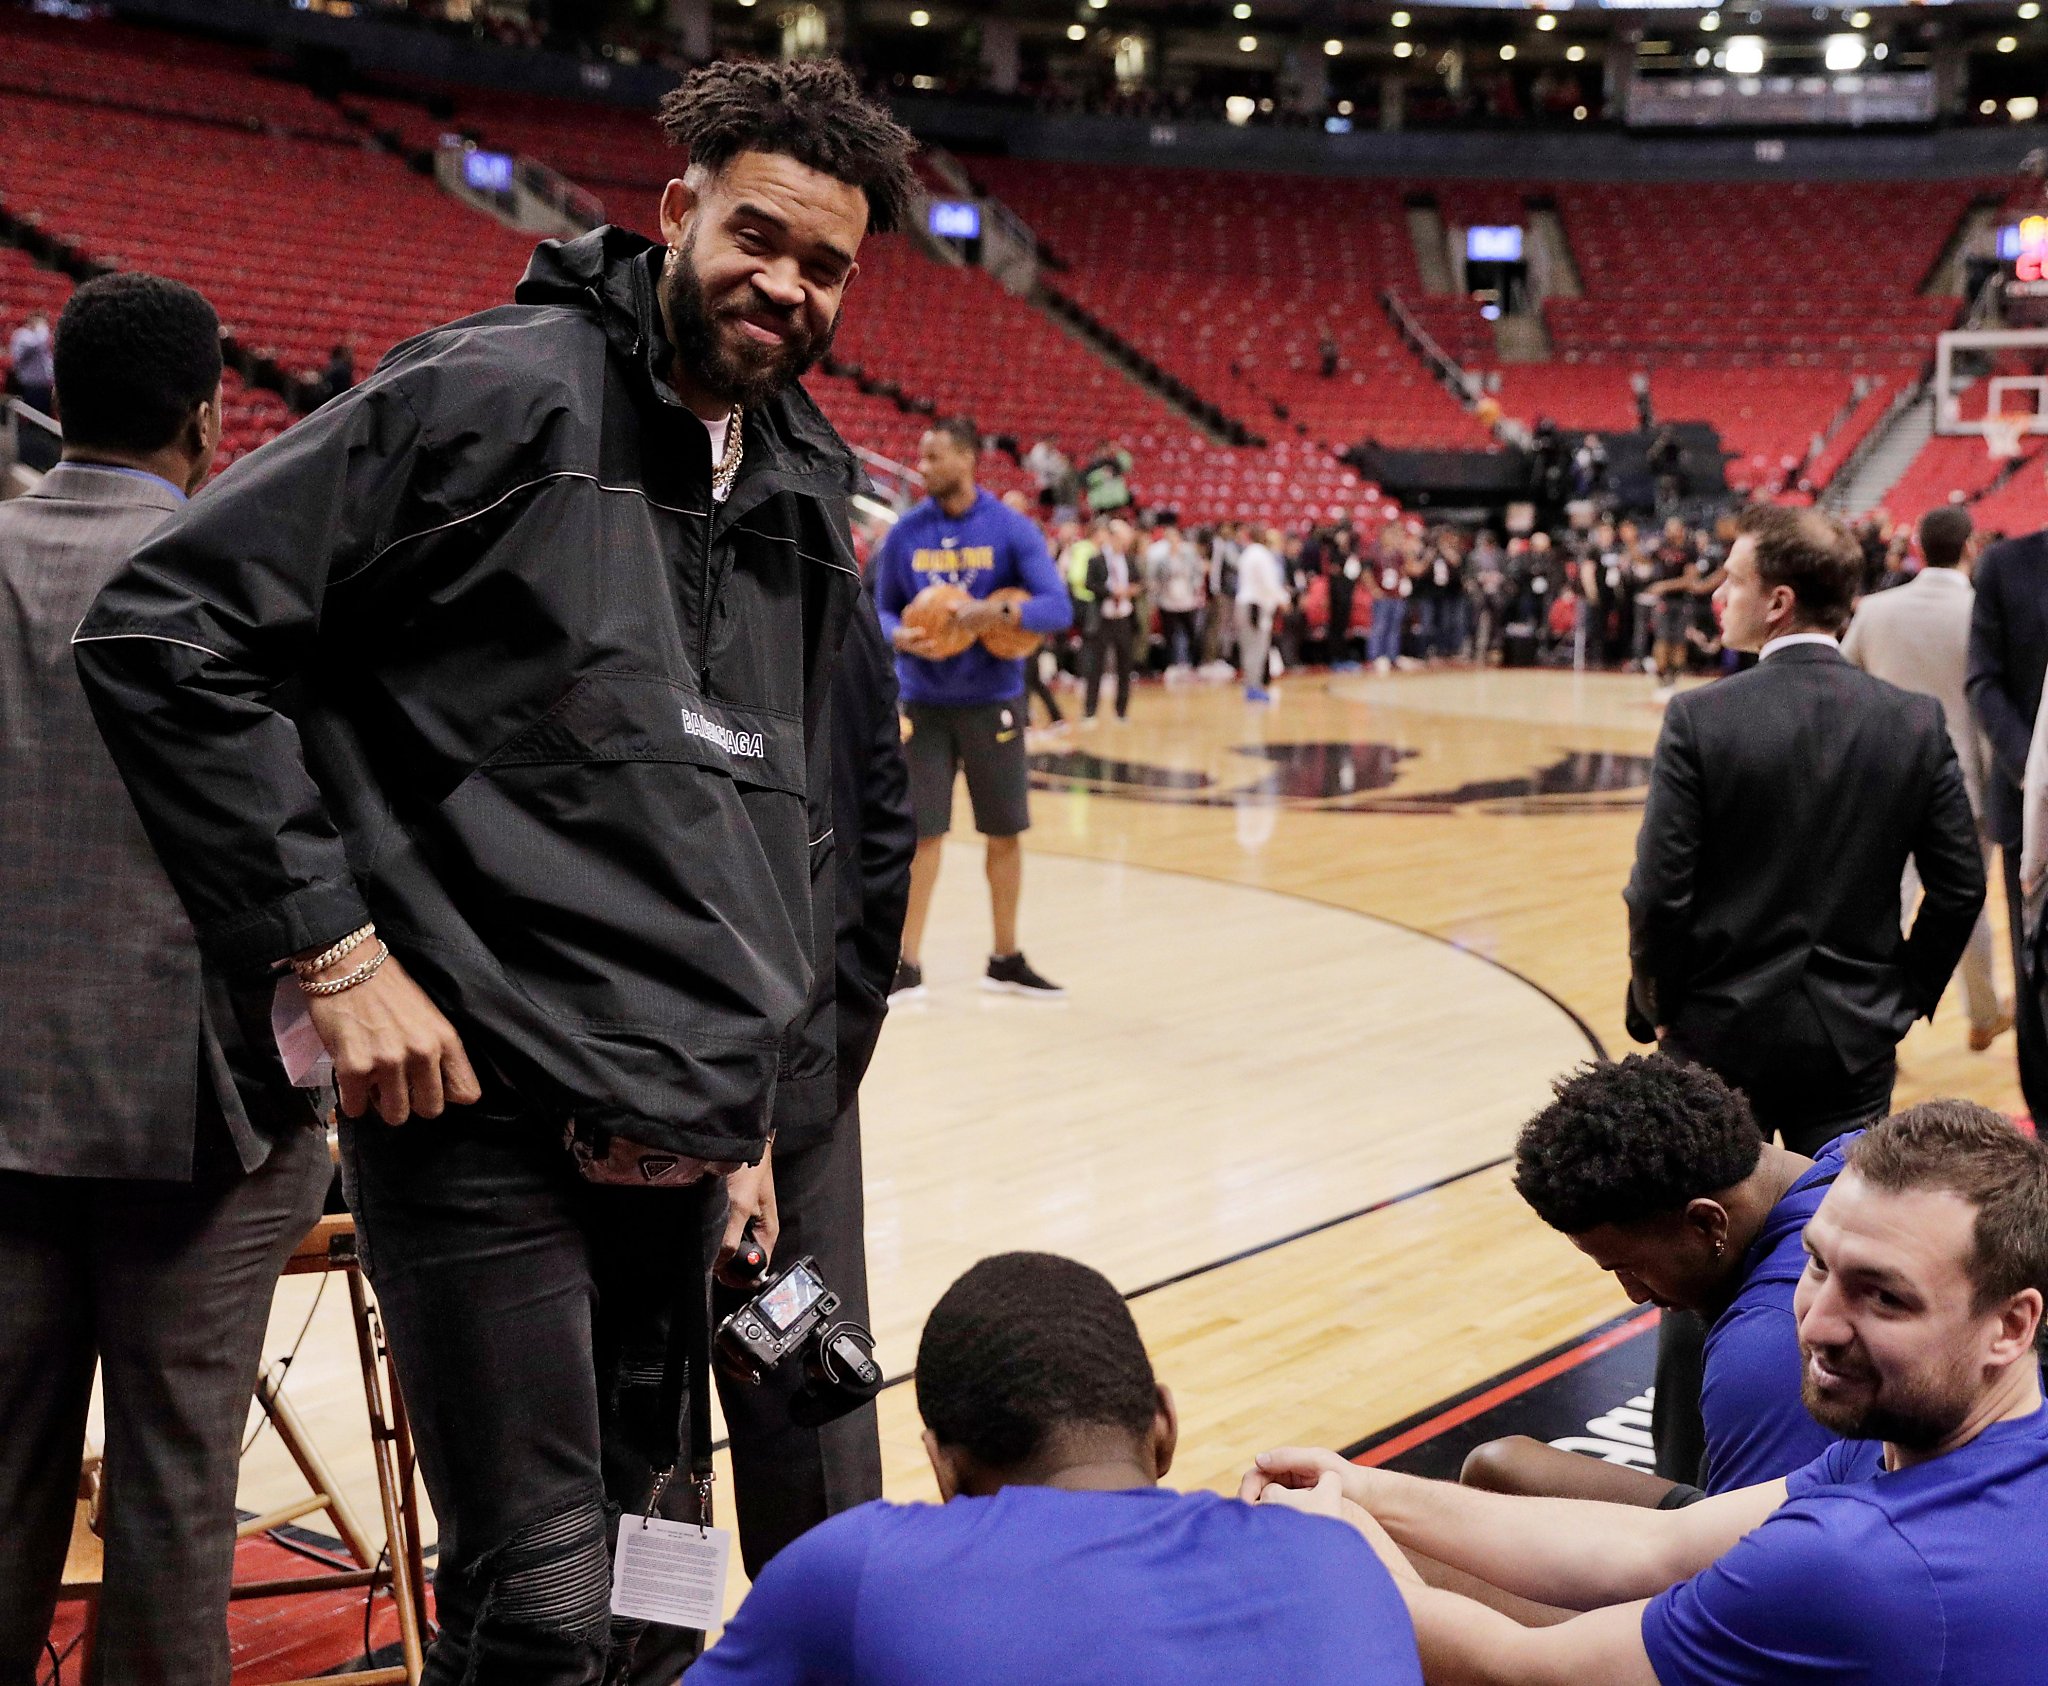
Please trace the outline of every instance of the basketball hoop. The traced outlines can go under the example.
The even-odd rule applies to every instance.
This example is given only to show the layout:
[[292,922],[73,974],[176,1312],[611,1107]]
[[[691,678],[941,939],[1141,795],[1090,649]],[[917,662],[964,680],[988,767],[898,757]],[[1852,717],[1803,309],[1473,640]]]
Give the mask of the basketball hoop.
[[1989,455],[1995,460],[2018,458],[2022,450],[2022,440],[2031,418],[2023,413],[1986,415],[1983,426]]

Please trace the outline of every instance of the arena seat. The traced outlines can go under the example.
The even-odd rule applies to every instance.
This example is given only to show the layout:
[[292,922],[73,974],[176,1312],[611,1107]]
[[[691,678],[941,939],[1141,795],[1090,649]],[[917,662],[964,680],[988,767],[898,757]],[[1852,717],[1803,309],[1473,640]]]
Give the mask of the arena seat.
[[[1387,182],[1144,167],[1114,169],[977,156],[966,161],[971,172],[1011,205],[1070,266],[1047,279],[1206,400],[1263,435],[1292,433],[1319,446],[1341,448],[1371,436],[1386,445],[1489,445],[1487,433],[1399,337],[1380,299],[1391,288],[1412,303],[1422,297],[1398,186]],[[1320,374],[1320,346],[1326,332],[1339,348],[1336,375]]]
[[155,270],[196,285],[217,305],[225,325],[248,349],[302,375],[320,366],[334,343],[351,340],[365,365],[423,327],[507,300],[531,250],[533,240],[459,206],[392,156],[361,142],[316,141],[0,92],[0,187],[8,206],[102,263]]

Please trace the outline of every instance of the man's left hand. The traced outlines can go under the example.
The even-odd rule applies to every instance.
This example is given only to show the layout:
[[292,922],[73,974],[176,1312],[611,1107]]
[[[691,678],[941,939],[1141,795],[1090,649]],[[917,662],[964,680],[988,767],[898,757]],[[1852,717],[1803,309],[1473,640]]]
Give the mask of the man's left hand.
[[728,1217],[714,1267],[719,1279],[736,1288],[753,1287],[752,1281],[735,1275],[731,1268],[750,1220],[754,1237],[771,1260],[780,1232],[771,1160],[772,1142],[757,1165],[743,1167],[727,1176]]
[[1008,626],[1011,619],[1001,605],[982,600],[977,600],[960,607],[955,613],[954,623],[958,630],[978,636],[985,632]]

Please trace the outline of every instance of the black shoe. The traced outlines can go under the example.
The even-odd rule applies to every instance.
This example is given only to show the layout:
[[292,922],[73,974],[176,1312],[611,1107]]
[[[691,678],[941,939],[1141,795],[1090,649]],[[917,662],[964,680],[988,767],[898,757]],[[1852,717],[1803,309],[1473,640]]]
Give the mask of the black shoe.
[[1013,994],[1041,1000],[1064,1000],[1066,991],[1033,971],[1020,951],[1007,957],[991,956],[982,984],[985,991]]
[[920,967],[904,959],[900,959],[889,991],[889,1002],[898,1003],[925,998],[927,991]]

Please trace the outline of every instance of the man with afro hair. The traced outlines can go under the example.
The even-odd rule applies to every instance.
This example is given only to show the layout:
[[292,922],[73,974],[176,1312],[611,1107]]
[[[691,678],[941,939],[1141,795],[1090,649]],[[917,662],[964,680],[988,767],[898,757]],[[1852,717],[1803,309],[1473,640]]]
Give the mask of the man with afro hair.
[[[1703,1373],[1697,1387],[1706,1453],[1698,1484],[1711,1495],[1778,1478],[1820,1456],[1837,1439],[1804,1410],[1793,1294],[1804,1267],[1802,1230],[1838,1174],[1853,1132],[1826,1145],[1811,1159],[1763,1139],[1742,1096],[1709,1071],[1659,1055],[1590,1065],[1558,1084],[1554,1100],[1523,1127],[1515,1153],[1515,1185],[1535,1214],[1616,1279],[1632,1301],[1706,1318]],[[1698,1497],[1698,1491],[1517,1438],[1479,1447],[1467,1461],[1466,1481],[1493,1488],[1671,1504]],[[1679,1383],[1659,1374],[1659,1400]]]

